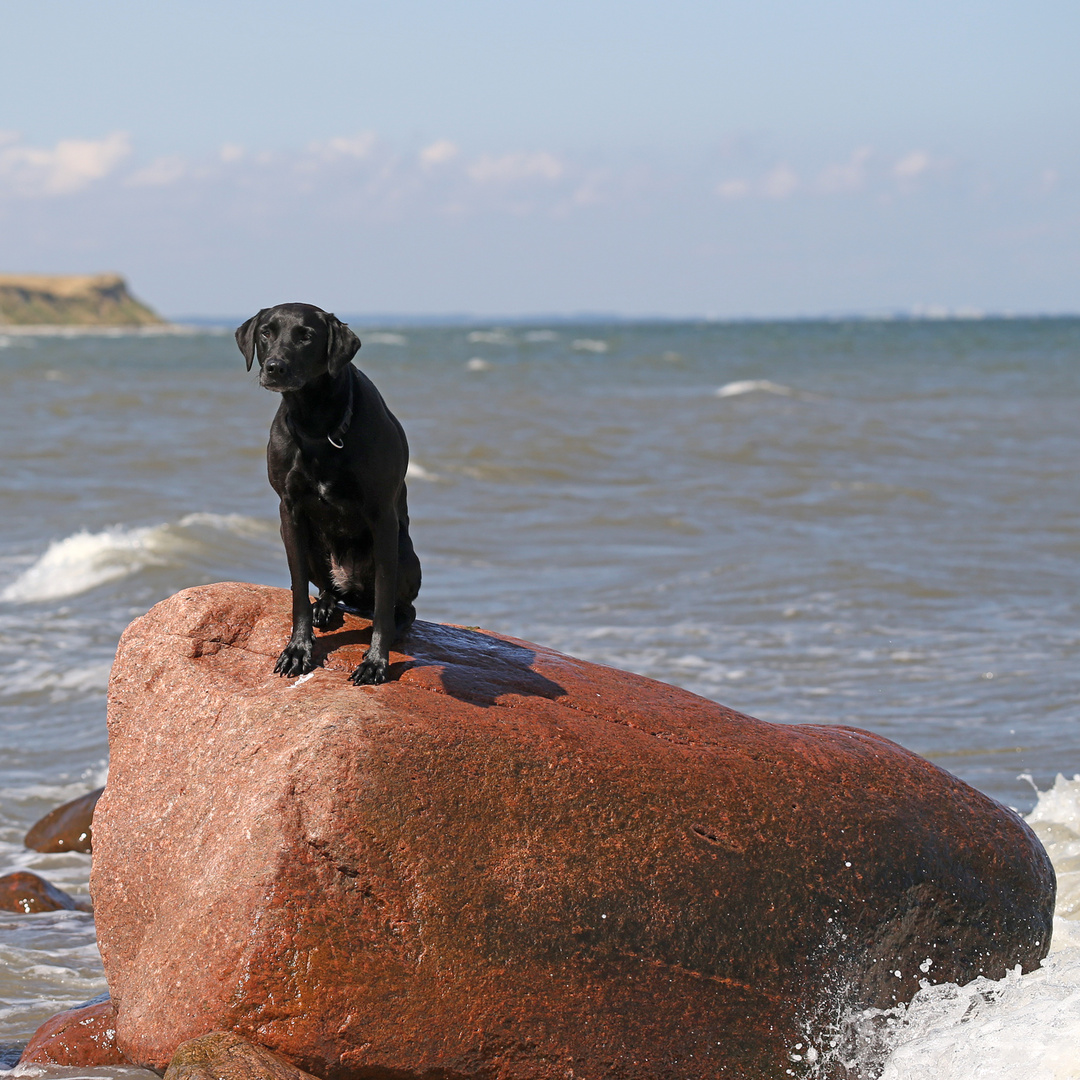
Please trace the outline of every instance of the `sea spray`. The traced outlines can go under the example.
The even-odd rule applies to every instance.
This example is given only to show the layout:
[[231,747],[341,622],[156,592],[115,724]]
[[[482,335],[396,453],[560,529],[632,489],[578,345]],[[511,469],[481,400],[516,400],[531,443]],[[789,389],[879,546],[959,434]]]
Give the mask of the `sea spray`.
[[1024,975],[1018,967],[999,980],[979,978],[963,986],[925,982],[909,1004],[892,1010],[866,1010],[848,1019],[835,1051],[823,1059],[823,1069],[843,1062],[855,1075],[880,1076],[880,1080],[1076,1080],[1080,1073],[1080,774],[1071,780],[1059,775],[1051,790],[1039,792],[1036,806],[1026,819],[1049,852],[1059,881],[1051,951],[1040,967]]

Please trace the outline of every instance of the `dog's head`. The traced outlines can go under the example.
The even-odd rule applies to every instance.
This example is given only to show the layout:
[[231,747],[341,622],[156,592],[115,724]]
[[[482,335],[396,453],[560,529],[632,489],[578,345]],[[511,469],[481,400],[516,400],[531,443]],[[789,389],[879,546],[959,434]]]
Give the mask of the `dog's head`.
[[260,364],[259,381],[264,388],[278,392],[296,390],[322,374],[338,375],[353,358],[361,344],[352,330],[333,315],[315,306],[301,303],[289,303],[261,310],[235,330],[236,340],[250,370],[256,356]]

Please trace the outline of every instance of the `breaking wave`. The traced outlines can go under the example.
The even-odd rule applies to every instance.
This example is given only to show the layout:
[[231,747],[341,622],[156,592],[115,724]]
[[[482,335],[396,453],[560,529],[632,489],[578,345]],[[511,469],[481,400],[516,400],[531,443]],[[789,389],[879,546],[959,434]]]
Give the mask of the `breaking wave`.
[[115,526],[99,532],[81,531],[51,543],[43,554],[0,592],[0,601],[15,603],[51,600],[78,595],[154,567],[184,566],[212,559],[224,549],[257,540],[272,540],[277,533],[269,522],[234,514],[192,513],[173,523],[135,527]]
[[790,387],[767,380],[742,380],[730,382],[716,389],[716,396],[722,398],[738,396],[755,392],[765,392],[788,397],[795,396],[795,391]]
[[1038,802],[1026,819],[1045,846],[1056,869],[1058,888],[1051,953],[1039,968],[1023,975],[1018,968],[999,981],[980,978],[962,987],[953,984],[925,985],[905,1008],[863,1015],[871,1047],[864,1043],[858,1055],[860,1065],[881,1063],[880,1080],[1076,1080],[1080,1075],[1080,774],[1070,781],[1059,774],[1052,789],[1038,793]]

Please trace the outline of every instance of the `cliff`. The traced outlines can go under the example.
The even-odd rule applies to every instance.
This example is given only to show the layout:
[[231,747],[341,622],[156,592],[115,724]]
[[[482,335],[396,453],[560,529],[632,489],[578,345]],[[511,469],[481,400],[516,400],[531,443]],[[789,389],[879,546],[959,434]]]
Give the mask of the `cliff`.
[[30,325],[141,326],[163,325],[165,321],[152,310],[130,294],[126,281],[121,275],[112,272],[93,275],[26,275],[0,274],[0,326]]

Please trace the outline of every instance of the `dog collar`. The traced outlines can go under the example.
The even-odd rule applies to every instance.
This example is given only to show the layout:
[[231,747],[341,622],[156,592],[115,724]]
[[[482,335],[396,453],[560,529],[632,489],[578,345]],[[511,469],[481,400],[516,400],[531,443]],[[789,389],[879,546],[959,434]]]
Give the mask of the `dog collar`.
[[[342,419],[335,429],[326,435],[327,440],[334,449],[343,449],[344,443],[344,437],[348,430],[353,416],[354,406],[354,379],[351,374],[348,380],[348,393],[346,407]],[[286,424],[290,432],[298,443],[318,441],[302,434],[290,413],[286,411],[285,418]]]

